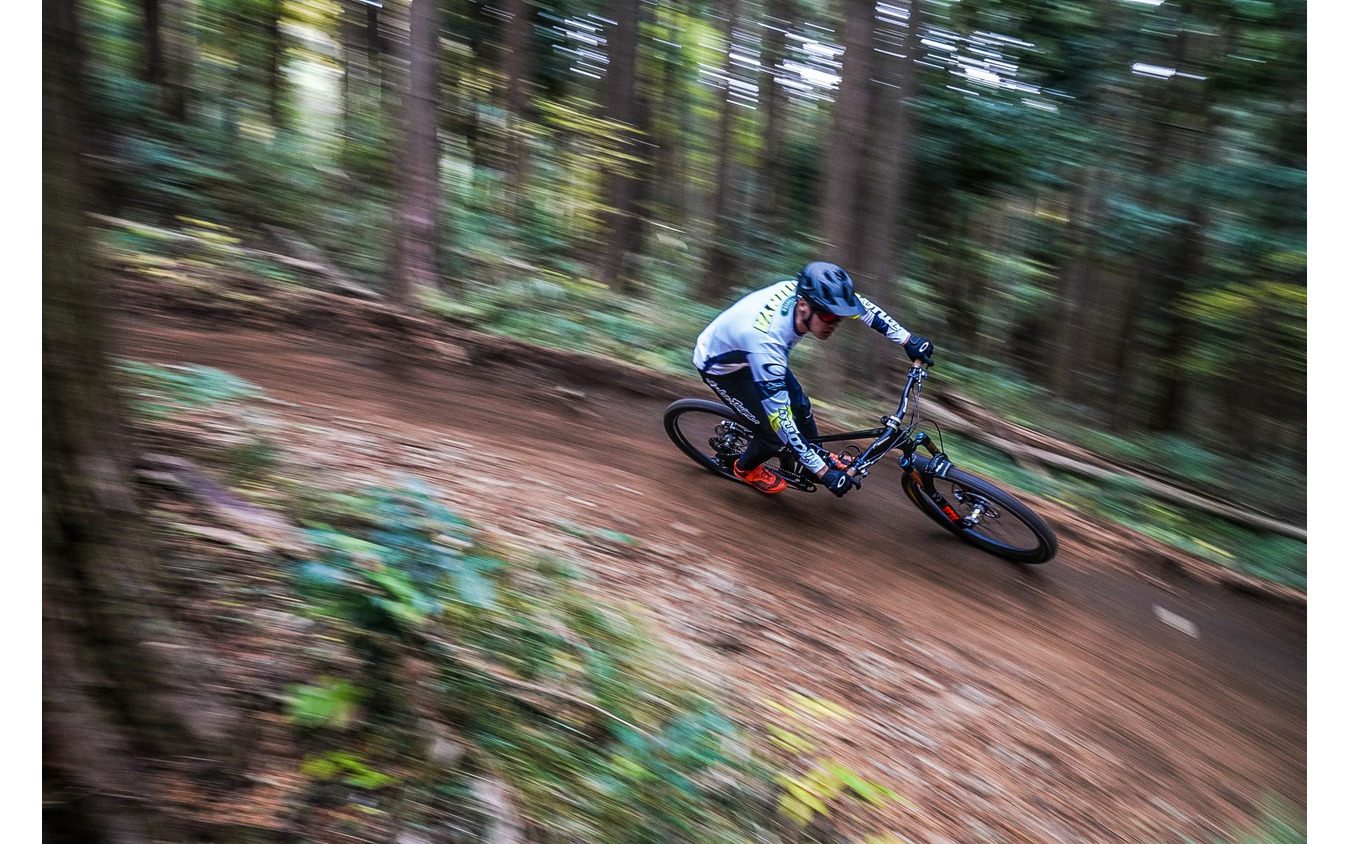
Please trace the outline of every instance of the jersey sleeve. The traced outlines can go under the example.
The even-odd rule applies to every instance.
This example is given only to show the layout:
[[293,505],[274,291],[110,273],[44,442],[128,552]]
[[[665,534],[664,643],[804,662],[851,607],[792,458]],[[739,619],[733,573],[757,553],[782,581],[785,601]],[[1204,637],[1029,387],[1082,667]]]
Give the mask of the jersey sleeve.
[[912,335],[908,330],[903,327],[878,306],[859,294],[858,299],[864,305],[865,311],[856,318],[899,345],[906,343]]
[[807,444],[795,421],[792,411],[786,379],[787,373],[786,350],[779,354],[770,351],[750,353],[747,358],[754,384],[759,393],[762,407],[769,425],[783,443],[791,447],[802,464],[811,472],[818,474],[825,466],[824,460]]

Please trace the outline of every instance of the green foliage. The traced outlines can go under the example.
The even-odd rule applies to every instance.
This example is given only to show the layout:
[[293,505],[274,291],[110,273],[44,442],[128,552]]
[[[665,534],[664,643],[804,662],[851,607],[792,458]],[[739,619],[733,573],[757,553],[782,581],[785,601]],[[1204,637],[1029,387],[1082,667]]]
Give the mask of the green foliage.
[[397,783],[397,779],[373,769],[354,754],[343,751],[332,751],[319,755],[306,757],[301,764],[300,774],[322,780],[338,780],[346,785],[369,790],[382,788]]
[[298,283],[296,273],[276,260],[275,255],[246,248],[241,237],[225,226],[203,220],[179,216],[173,229],[130,220],[109,221],[108,227],[100,231],[98,239],[103,257],[121,271],[156,279],[215,303],[247,308],[262,305],[265,299],[251,291],[263,286],[292,287]]
[[1153,498],[1137,484],[1125,478],[1112,482],[1059,476],[1047,495],[1074,509],[1125,525],[1143,534],[1217,564],[1305,591],[1307,587],[1307,546],[1305,542],[1276,535],[1259,533],[1238,526],[1222,518],[1202,514]]
[[815,819],[828,817],[846,803],[855,802],[880,808],[892,803],[911,805],[907,800],[882,784],[869,780],[841,761],[817,752],[817,741],[824,735],[839,733],[853,716],[848,710],[834,703],[793,692],[788,694],[786,704],[770,701],[765,702],[782,716],[781,723],[766,725],[772,742],[791,758],[788,768],[775,779],[783,789],[778,800],[778,812],[805,828]]
[[[1262,281],[1235,284],[1194,294],[1187,303],[1190,313],[1204,329],[1225,341],[1197,347],[1187,360],[1188,368],[1211,377],[1234,371],[1237,359],[1250,355],[1245,338],[1259,337],[1264,359],[1263,366],[1273,377],[1289,379],[1301,395],[1307,368],[1307,289],[1305,285]],[[1307,256],[1271,256],[1274,261],[1295,265],[1302,271]]]
[[190,408],[199,408],[219,404],[246,402],[260,397],[263,393],[256,386],[230,373],[210,367],[196,366],[162,366],[127,360],[119,364],[120,370],[131,379],[136,399],[132,410],[151,419],[161,419]]
[[362,691],[343,678],[327,677],[320,678],[320,685],[294,685],[288,689],[287,698],[288,714],[295,723],[305,727],[317,727],[328,726],[343,730],[352,723],[357,707],[364,695]]
[[[294,581],[312,616],[341,634],[366,661],[366,677],[356,687],[328,680],[291,689],[289,712],[299,725],[334,728],[349,724],[357,702],[383,700],[382,719],[414,718],[398,701],[416,692],[387,687],[386,666],[412,657],[429,662],[439,714],[470,749],[463,764],[501,776],[517,795],[517,807],[544,829],[589,841],[751,841],[767,820],[749,811],[755,789],[767,790],[768,770],[755,760],[735,724],[657,646],[643,624],[593,600],[578,569],[553,558],[509,558],[484,543],[480,531],[439,504],[430,489],[411,481],[395,489],[373,489],[345,497],[330,524],[312,526],[307,532],[316,556],[295,566]],[[321,780],[343,777],[366,789],[386,783],[345,747],[305,761],[304,772]],[[378,740],[372,720],[343,743],[352,746]],[[385,740],[374,755],[380,759],[399,752]]]
[[279,451],[269,436],[268,420],[256,410],[256,403],[264,393],[255,385],[230,373],[210,367],[194,366],[160,366],[129,360],[118,362],[119,385],[132,413],[151,426],[166,426],[189,430],[198,444],[201,456],[222,469],[236,482],[249,483],[265,476],[276,466]]
[[431,312],[477,328],[550,347],[603,355],[654,369],[687,373],[690,341],[718,311],[680,296],[655,293],[652,299],[628,299],[617,297],[611,289],[594,281],[565,272],[497,258],[492,275],[504,278],[497,284],[465,283],[455,299],[433,291],[424,304]]

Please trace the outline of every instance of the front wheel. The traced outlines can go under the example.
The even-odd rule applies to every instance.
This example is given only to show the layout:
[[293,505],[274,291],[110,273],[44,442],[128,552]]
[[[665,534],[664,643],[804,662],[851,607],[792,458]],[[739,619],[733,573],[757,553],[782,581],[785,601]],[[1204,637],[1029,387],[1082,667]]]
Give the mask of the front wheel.
[[1049,561],[1057,552],[1057,541],[1052,530],[1040,517],[1010,494],[990,482],[955,467],[949,467],[942,477],[907,472],[902,481],[905,492],[918,508],[943,527],[983,551],[1019,564],[1037,564]]

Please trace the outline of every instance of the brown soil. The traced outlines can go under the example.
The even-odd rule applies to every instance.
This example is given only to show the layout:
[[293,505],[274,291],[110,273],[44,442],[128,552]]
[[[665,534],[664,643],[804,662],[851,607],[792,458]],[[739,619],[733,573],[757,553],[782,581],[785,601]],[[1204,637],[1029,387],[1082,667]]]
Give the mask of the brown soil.
[[1297,602],[1271,601],[1196,577],[1128,534],[1110,535],[1049,504],[1030,499],[1060,533],[1060,554],[1048,565],[1023,570],[983,554],[941,531],[903,498],[894,466],[879,464],[862,489],[839,501],[825,493],[766,496],[702,472],[674,448],[661,429],[661,412],[671,399],[707,392],[701,385],[474,336],[438,346],[439,355],[393,379],[382,367],[377,343],[324,341],[298,326],[261,330],[160,316],[128,324],[120,353],[140,360],[217,366],[257,384],[286,405],[282,414],[324,436],[363,442],[371,472],[413,471],[445,490],[453,508],[519,543],[556,546],[574,540],[555,528],[563,521],[635,536],[636,546],[595,541],[584,552],[614,594],[650,608],[703,671],[752,711],[792,689],[842,704],[858,716],[833,746],[914,804],[889,818],[890,827],[917,842],[1205,841],[1251,823],[1274,798],[1306,807],[1306,614]]

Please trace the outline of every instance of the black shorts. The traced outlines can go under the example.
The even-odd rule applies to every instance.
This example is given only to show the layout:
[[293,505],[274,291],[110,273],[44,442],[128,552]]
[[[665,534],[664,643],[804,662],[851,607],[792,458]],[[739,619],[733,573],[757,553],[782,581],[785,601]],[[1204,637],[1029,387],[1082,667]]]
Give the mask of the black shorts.
[[[753,380],[749,368],[745,367],[723,375],[716,375],[700,372],[701,377],[721,400],[753,429],[756,435],[743,466],[750,467],[763,461],[750,458],[757,457],[767,458],[782,448],[784,443],[767,422],[763,401],[767,397],[758,383]],[[819,436],[809,399],[793,374],[789,370],[784,379],[794,420],[802,436],[809,441]]]

